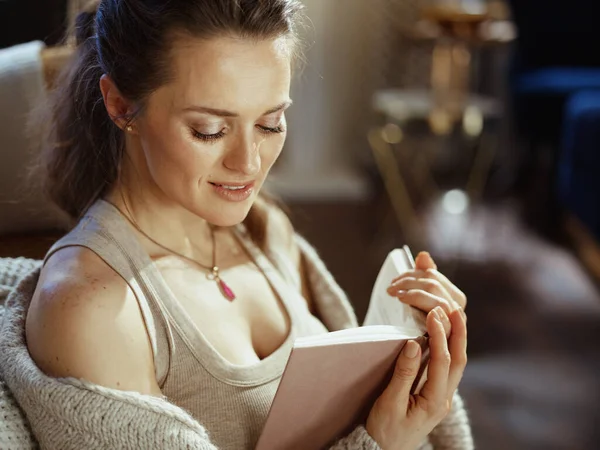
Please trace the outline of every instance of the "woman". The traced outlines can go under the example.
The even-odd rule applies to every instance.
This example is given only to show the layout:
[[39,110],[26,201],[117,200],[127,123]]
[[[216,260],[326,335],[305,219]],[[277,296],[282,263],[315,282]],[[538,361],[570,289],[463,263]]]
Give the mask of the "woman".
[[[298,0],[102,0],[96,10],[78,17],[78,55],[51,108],[44,165],[46,185],[53,200],[79,223],[48,252],[26,318],[26,340],[30,355],[41,370],[51,377],[80,379],[100,387],[158,397],[186,410],[208,433],[206,448],[253,448],[262,428],[294,338],[357,324],[343,296],[326,306],[307,273],[318,271],[314,252],[297,236],[283,212],[260,196],[259,191],[285,140],[292,63],[298,58],[299,45],[296,33],[301,10]],[[418,271],[395,281],[389,292],[429,313],[427,323],[431,344],[429,380],[419,396],[408,395],[416,374],[420,351],[416,343],[407,344],[390,385],[374,406],[367,421],[333,448],[416,449],[444,423],[466,363],[465,296],[439,273],[427,254],[418,257]],[[464,446],[441,442],[439,448],[465,448],[471,445],[468,427],[461,430]],[[462,413],[459,400],[450,414]]]

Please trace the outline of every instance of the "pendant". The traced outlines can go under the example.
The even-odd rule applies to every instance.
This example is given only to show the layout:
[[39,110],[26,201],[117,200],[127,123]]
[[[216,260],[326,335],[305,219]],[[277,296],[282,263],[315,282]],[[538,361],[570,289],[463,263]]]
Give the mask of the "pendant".
[[232,301],[236,298],[234,293],[228,285],[220,278],[216,278],[217,282],[218,282],[220,287],[223,294],[229,301]]
[[219,269],[217,265],[212,268],[212,273],[208,274],[208,278],[213,280],[217,282],[222,293],[227,300],[231,301],[235,300],[236,296],[230,287],[220,278],[219,273]]

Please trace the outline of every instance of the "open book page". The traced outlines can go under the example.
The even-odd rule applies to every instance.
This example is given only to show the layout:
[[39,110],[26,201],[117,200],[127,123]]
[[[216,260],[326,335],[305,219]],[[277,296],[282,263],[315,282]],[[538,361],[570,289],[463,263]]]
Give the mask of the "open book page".
[[375,326],[352,328],[317,335],[313,335],[297,338],[294,344],[294,348],[300,348],[322,346],[329,346],[343,344],[350,344],[364,342],[374,342],[378,341],[415,339],[424,335],[420,331],[412,328],[406,328],[401,326],[379,325],[373,325]]
[[426,331],[425,320],[426,317],[424,313],[408,305],[402,303],[395,297],[390,296],[386,291],[393,279],[410,270],[414,269],[415,263],[409,248],[405,246],[401,249],[394,249],[388,255],[378,275],[372,291],[369,307],[364,321],[363,326],[382,325],[393,325],[408,329],[417,330],[424,334]]
[[[386,325],[393,325],[399,327],[404,331],[411,330],[412,334],[426,335],[426,314],[415,308],[400,302],[398,298],[388,295],[387,290],[393,279],[400,275],[415,268],[415,261],[407,245],[401,249],[395,249],[390,252],[380,270],[372,291],[369,307],[364,321],[363,326]],[[416,394],[421,390],[427,378],[427,368],[429,357],[429,351],[426,340],[421,341],[423,351],[421,368],[411,391]]]

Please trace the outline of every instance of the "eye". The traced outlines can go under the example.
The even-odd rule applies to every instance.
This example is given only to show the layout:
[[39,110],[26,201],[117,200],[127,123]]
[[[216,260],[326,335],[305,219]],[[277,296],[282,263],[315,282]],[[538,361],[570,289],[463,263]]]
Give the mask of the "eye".
[[218,133],[211,134],[207,134],[201,133],[196,130],[192,128],[191,131],[192,135],[194,138],[204,142],[210,142],[215,141],[225,136],[224,130],[220,130]]
[[257,126],[257,127],[261,133],[266,134],[275,134],[282,133],[286,130],[280,125],[276,127],[269,127],[258,125]]

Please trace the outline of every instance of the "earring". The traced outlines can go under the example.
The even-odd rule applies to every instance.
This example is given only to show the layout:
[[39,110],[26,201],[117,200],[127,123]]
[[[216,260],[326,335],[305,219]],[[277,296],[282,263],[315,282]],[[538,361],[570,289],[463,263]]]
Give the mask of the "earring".
[[131,125],[127,125],[126,127],[126,131],[129,132],[131,132],[133,129]]

